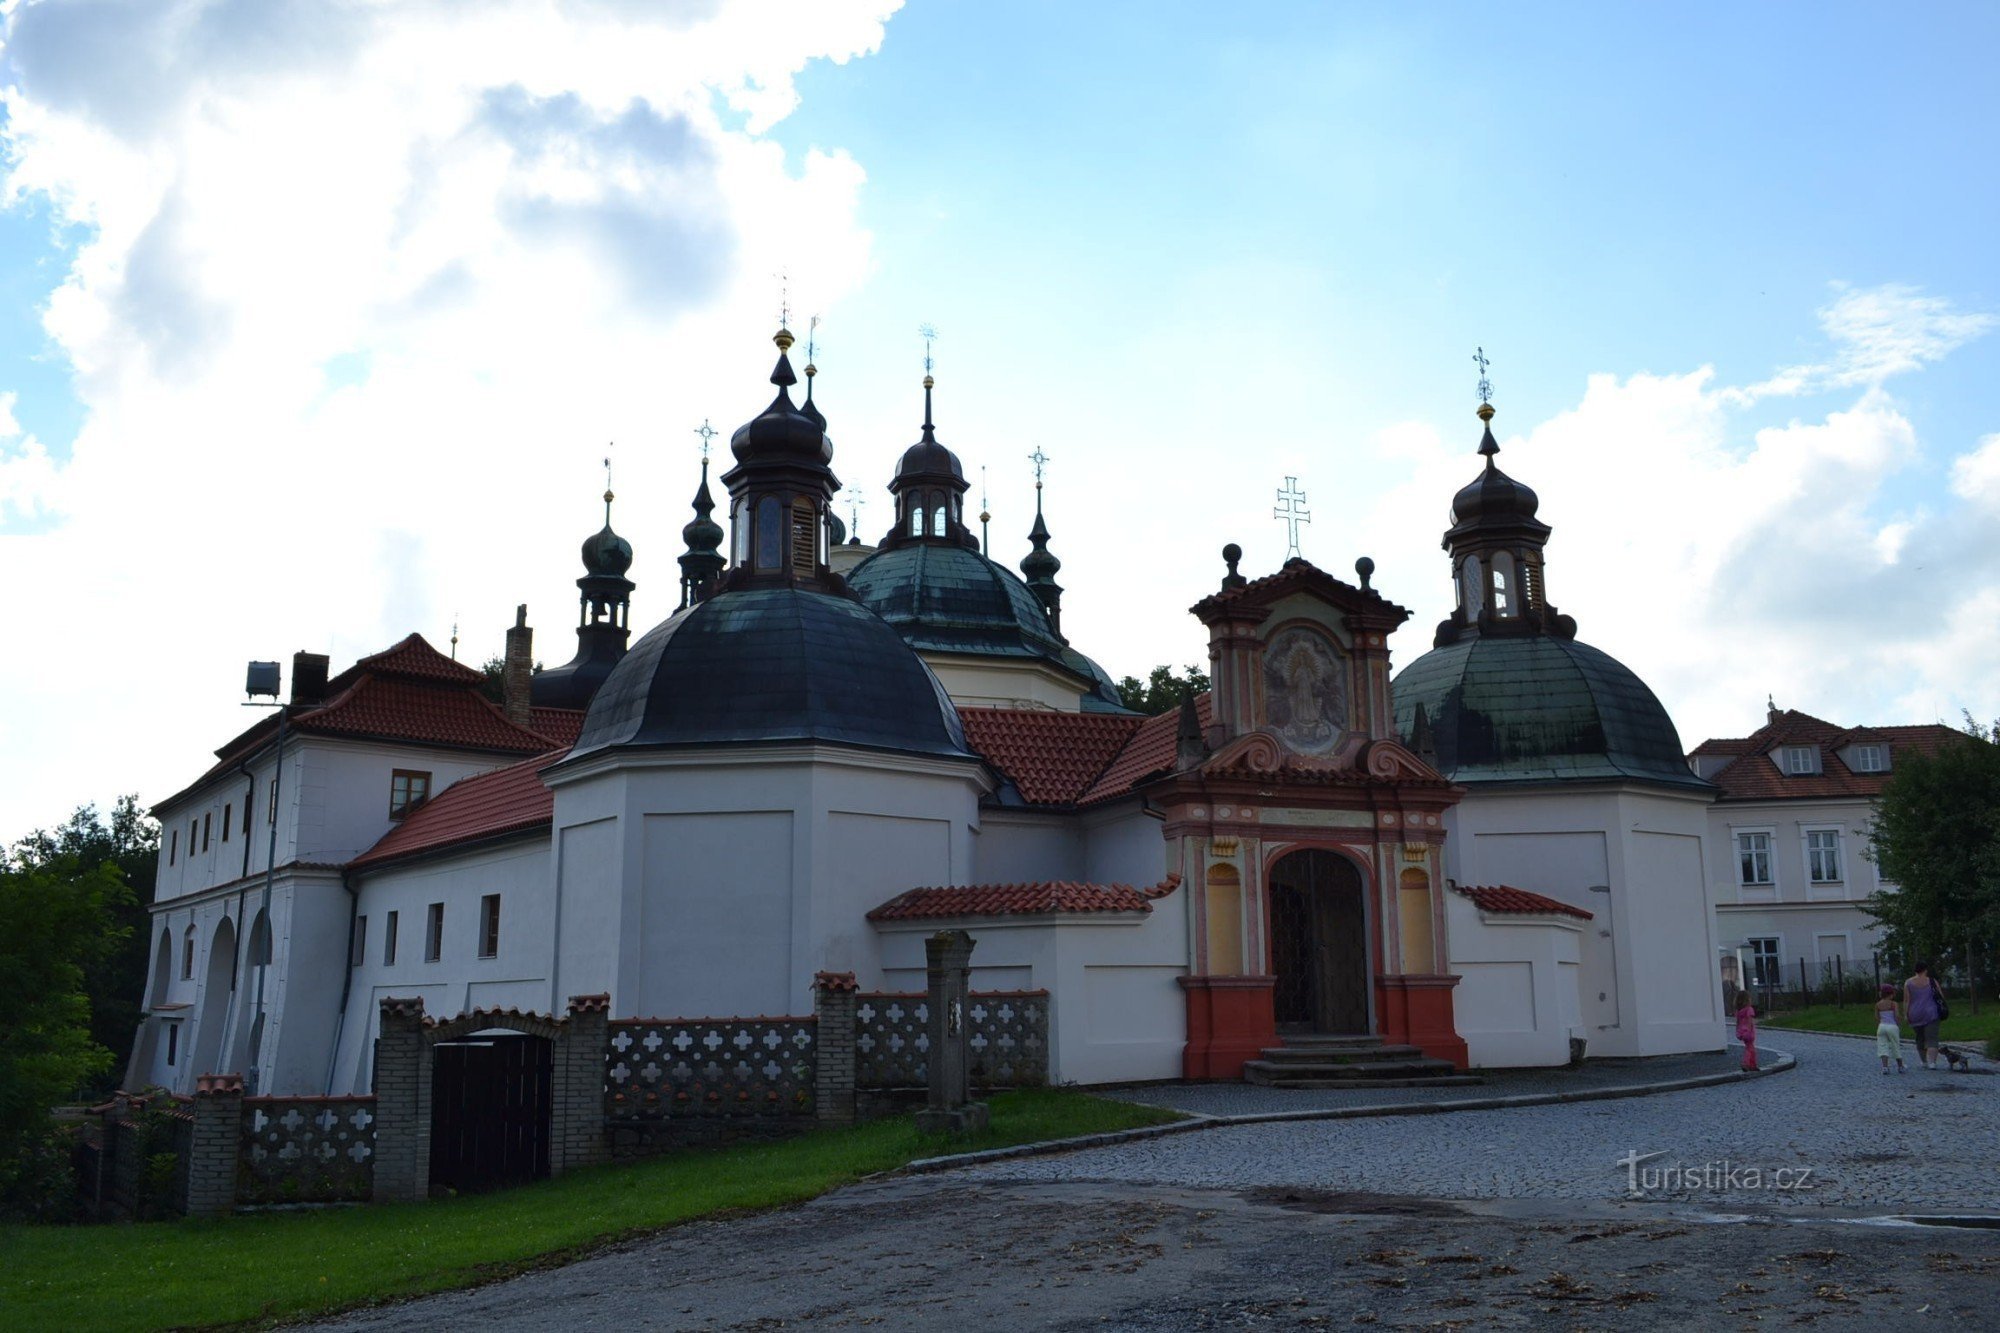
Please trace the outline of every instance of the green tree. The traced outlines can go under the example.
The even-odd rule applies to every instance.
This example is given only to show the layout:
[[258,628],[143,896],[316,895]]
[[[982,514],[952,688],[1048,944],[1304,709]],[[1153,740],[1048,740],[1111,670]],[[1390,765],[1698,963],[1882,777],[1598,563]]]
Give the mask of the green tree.
[[1900,755],[1878,803],[1870,850],[1883,878],[1899,886],[1895,891],[1878,891],[1867,901],[1867,911],[1884,925],[1886,950],[1902,961],[1923,957],[1972,963],[1983,980],[1995,977],[1995,943],[2000,940],[2000,722],[1986,729],[1966,716],[1966,739],[1945,745],[1935,754]]
[[131,933],[117,918],[132,896],[117,865],[107,862],[88,869],[75,857],[61,856],[29,866],[13,860],[0,866],[0,1206],[34,1209],[43,1206],[52,1127],[49,1111],[112,1068],[113,1054],[90,1036],[92,1005],[86,989],[86,971],[118,948]]
[[109,947],[91,951],[84,961],[84,990],[90,998],[90,1036],[112,1054],[112,1073],[123,1069],[138,1029],[149,960],[149,910],[159,855],[159,826],[139,808],[136,795],[125,795],[116,801],[107,821],[94,805],[82,806],[56,830],[36,830],[15,843],[5,858],[15,869],[87,874],[107,865],[117,867],[134,891],[117,895],[109,905],[117,940]]
[[1211,685],[1206,671],[1195,665],[1188,665],[1178,678],[1168,665],[1154,667],[1145,683],[1130,675],[1118,681],[1118,691],[1125,706],[1135,711],[1149,715],[1157,715],[1179,707],[1184,700],[1207,691]]
[[[505,659],[497,655],[490,658],[479,667],[485,679],[480,688],[482,693],[494,703],[504,703],[504,679]],[[539,673],[545,669],[543,662],[537,661],[532,664],[532,673]]]

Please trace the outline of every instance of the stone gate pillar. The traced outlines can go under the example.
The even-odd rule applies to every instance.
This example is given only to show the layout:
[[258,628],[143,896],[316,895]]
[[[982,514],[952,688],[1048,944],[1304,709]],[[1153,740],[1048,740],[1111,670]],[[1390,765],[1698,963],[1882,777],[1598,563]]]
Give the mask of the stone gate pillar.
[[971,1101],[966,1010],[969,997],[969,958],[976,942],[966,931],[953,929],[938,932],[926,940],[929,1021],[928,1106],[916,1119],[919,1131],[967,1134],[987,1126],[988,1106]]
[[376,1046],[373,1085],[376,1098],[376,1129],[373,1198],[375,1202],[412,1202],[428,1198],[429,1188],[432,1067],[432,1048],[426,1037],[423,999],[384,997],[380,1007],[380,1033]]
[[214,1075],[199,1075],[192,1107],[193,1123],[186,1164],[186,1216],[193,1218],[227,1217],[234,1209],[239,1155],[241,1150],[244,1086],[240,1074]]
[[826,1124],[853,1124],[856,1119],[856,1035],[858,982],[854,973],[819,972],[814,978],[815,1042],[815,1086],[814,1095],[816,1118]]
[[553,1176],[608,1160],[604,1090],[608,1028],[609,994],[570,997],[563,1033],[556,1043],[553,1056],[550,1171]]

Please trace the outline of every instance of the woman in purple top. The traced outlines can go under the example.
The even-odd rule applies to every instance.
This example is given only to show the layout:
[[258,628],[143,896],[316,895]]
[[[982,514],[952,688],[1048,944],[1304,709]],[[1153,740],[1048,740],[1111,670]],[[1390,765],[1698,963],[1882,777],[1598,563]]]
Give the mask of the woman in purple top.
[[1920,961],[1915,964],[1914,973],[1904,984],[1907,1017],[1914,1034],[1920,1060],[1926,1069],[1934,1068],[1940,1012],[1939,1002],[1941,994],[1936,981],[1931,977],[1928,962]]

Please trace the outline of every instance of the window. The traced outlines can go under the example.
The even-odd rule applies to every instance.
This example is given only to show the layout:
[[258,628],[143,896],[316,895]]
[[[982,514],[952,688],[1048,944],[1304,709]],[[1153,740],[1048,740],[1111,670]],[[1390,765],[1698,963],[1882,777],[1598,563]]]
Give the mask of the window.
[[201,845],[204,852],[209,850],[212,827],[212,811],[205,813],[202,819],[202,832]]
[[1783,749],[1783,764],[1784,772],[1789,775],[1812,775],[1819,772],[1818,756],[1816,747],[1808,746],[1788,746]]
[[1885,771],[1887,766],[1884,760],[1883,747],[1878,744],[1863,744],[1855,747],[1853,753],[1855,771],[1863,773],[1877,773]]
[[168,863],[171,867],[176,862],[178,846],[178,830],[174,829],[170,836],[169,859]]
[[196,819],[190,819],[190,855],[195,854],[200,834],[200,821]]
[[909,513],[910,535],[915,536],[924,536],[924,513],[920,502],[911,506]]
[[1746,832],[1737,834],[1740,885],[1758,887],[1772,885],[1771,836],[1768,832]]
[[383,962],[384,966],[393,965],[396,961],[399,926],[399,912],[392,910],[386,915],[384,935]]
[[429,904],[428,911],[425,956],[426,962],[437,962],[441,957],[443,928],[444,906],[442,902]]
[[755,540],[755,569],[759,571],[782,571],[785,562],[786,524],[782,507],[776,497],[767,495],[758,500],[755,512],[756,525]]
[[392,771],[392,788],[389,815],[391,819],[401,819],[421,805],[428,797],[431,779],[430,772],[398,769]]
[[1811,830],[1806,833],[1809,874],[1809,881],[1817,885],[1841,882],[1840,845],[1839,830]]
[[496,958],[498,950],[501,899],[499,894],[490,894],[482,896],[481,905],[479,958]]
[[181,975],[183,980],[192,980],[194,971],[196,946],[196,928],[191,923],[185,932]]
[[1775,937],[1749,938],[1746,943],[1751,955],[1751,984],[1755,986],[1774,987],[1781,984],[1780,940]]
[[350,965],[359,968],[365,961],[367,919],[364,915],[356,918]]
[[275,815],[278,796],[278,779],[275,774],[269,785],[269,797],[267,805],[267,824],[275,824]]
[[233,808],[231,804],[225,804],[221,840],[226,843],[230,840]]
[[177,1063],[179,1023],[169,1022],[166,1026],[167,1039],[166,1058],[165,1062],[170,1068]]
[[247,838],[251,824],[254,787],[245,790],[245,813],[242,824]]

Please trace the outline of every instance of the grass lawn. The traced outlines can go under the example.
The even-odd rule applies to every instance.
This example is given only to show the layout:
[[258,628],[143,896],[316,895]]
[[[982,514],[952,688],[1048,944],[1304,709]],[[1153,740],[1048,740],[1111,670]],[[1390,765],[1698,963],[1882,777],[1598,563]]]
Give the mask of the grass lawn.
[[[1877,1025],[1873,1008],[1857,1002],[1845,1006],[1819,1005],[1793,1010],[1782,1010],[1760,1020],[1760,1026],[1865,1035],[1873,1035]],[[1982,996],[1980,1014],[1973,1016],[1969,1001],[1959,997],[1951,1000],[1952,1016],[1941,1025],[1940,1038],[1948,1044],[1971,1046],[1983,1052],[1987,1041],[2000,1036],[2000,1002]],[[1905,1041],[1910,1035],[1905,1028]]]
[[918,1135],[909,1115],[772,1143],[685,1152],[625,1166],[598,1168],[515,1190],[421,1204],[245,1214],[222,1220],[109,1226],[0,1228],[0,1317],[8,1333],[42,1329],[143,1330],[251,1322],[316,1315],[399,1297],[468,1286],[575,1256],[600,1245],[710,1214],[794,1204],[866,1175],[940,1152],[991,1147],[1160,1123],[1180,1118],[1176,1113],[1058,1089],[996,1095],[988,1132],[958,1142]]

